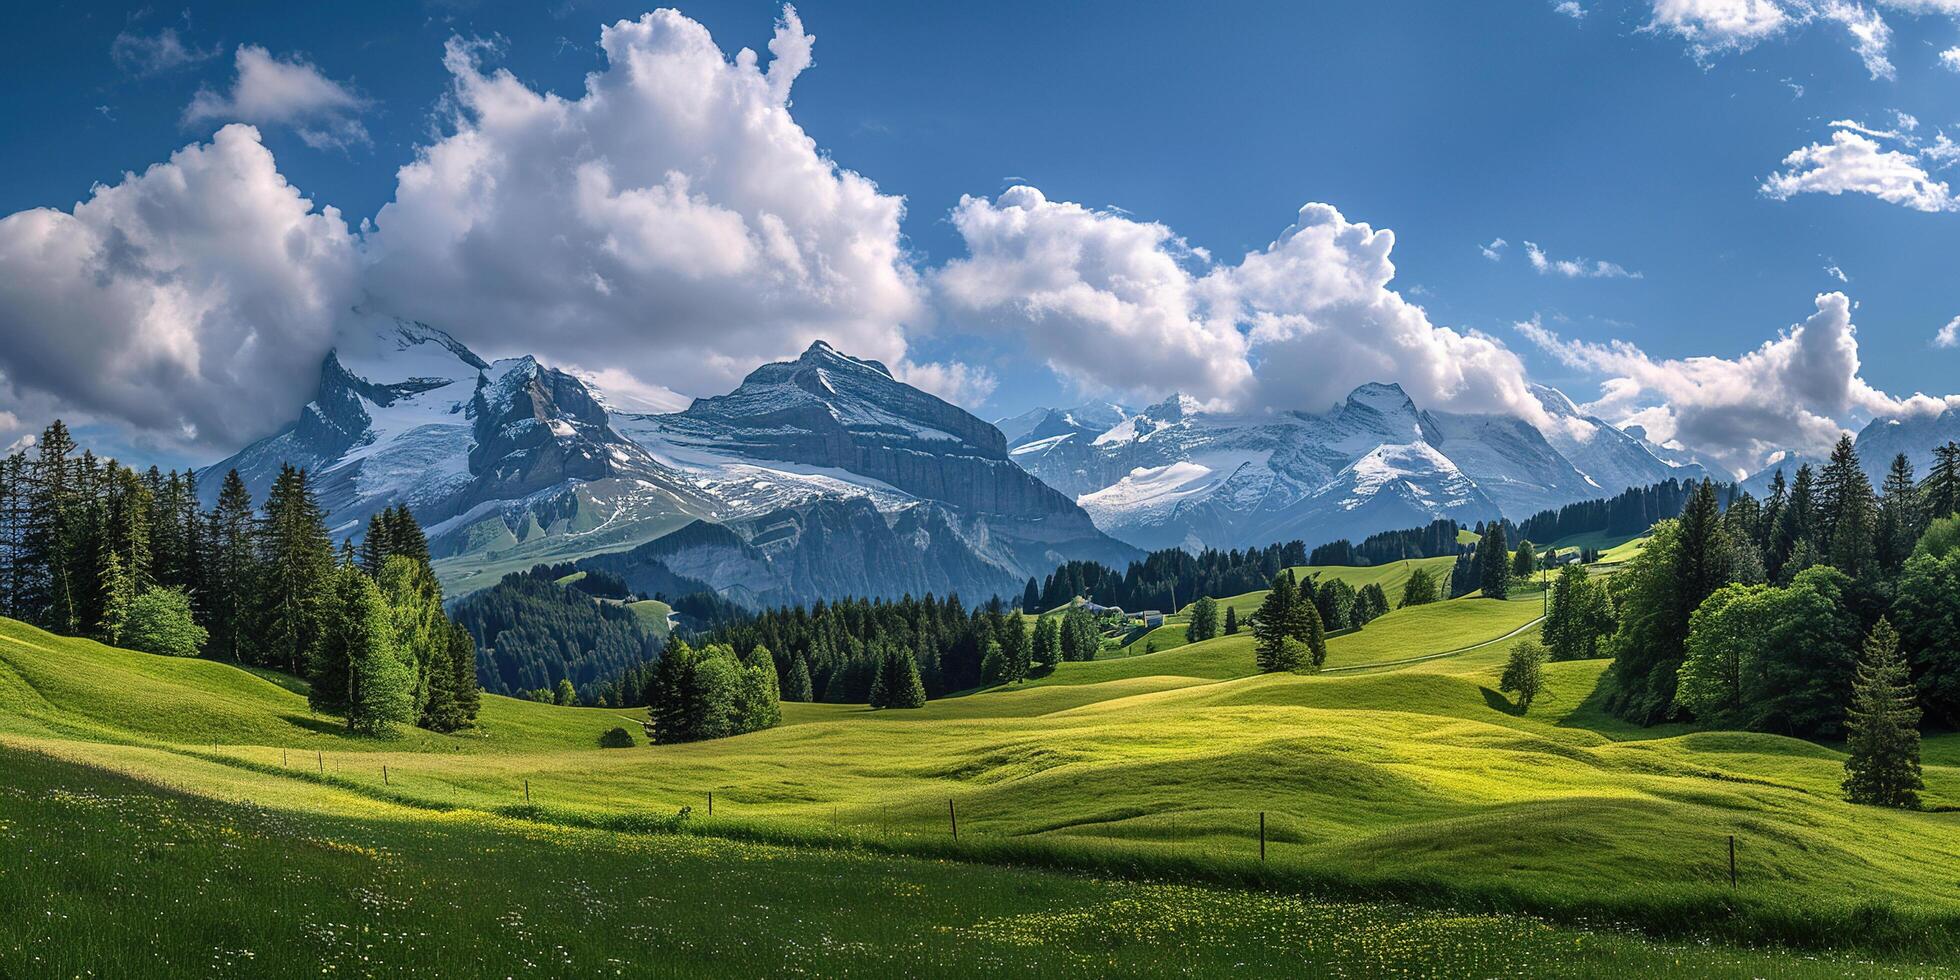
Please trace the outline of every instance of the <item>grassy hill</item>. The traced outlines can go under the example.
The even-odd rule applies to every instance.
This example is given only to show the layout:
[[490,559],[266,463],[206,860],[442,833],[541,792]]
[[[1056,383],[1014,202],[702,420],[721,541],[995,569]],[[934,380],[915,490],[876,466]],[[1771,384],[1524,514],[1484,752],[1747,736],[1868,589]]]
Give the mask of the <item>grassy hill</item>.
[[[1399,603],[1403,588],[1416,568],[1426,569],[1446,589],[1455,557],[1444,556],[1424,559],[1407,559],[1376,566],[1295,566],[1290,569],[1300,580],[1313,579],[1323,584],[1339,578],[1358,591],[1370,583],[1382,586],[1392,607]],[[1166,616],[1164,625],[1129,640],[1124,647],[1125,652],[1138,653],[1151,648],[1163,651],[1185,644],[1192,604],[1187,603],[1174,614]],[[1240,622],[1256,610],[1269,592],[1263,589],[1227,597],[1214,597],[1220,607],[1221,621],[1227,607],[1235,609]]]
[[[1332,642],[1322,676],[1255,675],[1248,636],[1225,637],[1146,656],[1064,665],[1033,682],[885,713],[849,705],[786,705],[782,727],[709,743],[605,751],[596,739],[631,713],[486,698],[479,732],[364,740],[312,715],[293,685],[221,664],[137,655],[0,621],[0,759],[10,773],[0,825],[82,829],[73,851],[21,853],[16,831],[2,867],[37,869],[0,878],[0,897],[91,864],[174,847],[138,864],[129,885],[165,908],[182,907],[206,877],[243,903],[255,893],[311,922],[375,922],[347,906],[355,884],[501,946],[461,972],[497,972],[509,948],[592,966],[621,948],[593,937],[644,936],[689,951],[732,935],[694,906],[752,910],[747,934],[767,937],[723,969],[768,969],[790,950],[865,944],[964,972],[1014,963],[1038,973],[1217,972],[1226,962],[1275,965],[1271,934],[1355,972],[1380,973],[1399,960],[1336,939],[1284,894],[1353,901],[1352,921],[1457,947],[1499,943],[1493,959],[1463,961],[1466,972],[1678,972],[1691,975],[1834,975],[1893,966],[1830,958],[1813,961],[1546,927],[1516,913],[1749,943],[1847,944],[1923,976],[1960,953],[1960,735],[1926,741],[1927,813],[1852,807],[1839,800],[1842,756],[1835,747],[1766,735],[1629,728],[1598,709],[1604,661],[1551,664],[1548,691],[1521,717],[1494,688],[1511,633],[1535,628],[1537,597],[1512,603],[1470,598],[1398,611]],[[496,853],[495,902],[524,908],[523,943],[443,893],[475,893],[483,852]],[[220,853],[226,839],[256,854],[296,846],[303,888],[249,875],[246,858]],[[289,925],[221,926],[212,921],[157,948],[228,935],[260,952],[291,939]],[[74,943],[89,933],[37,921],[0,926],[0,973],[38,936]],[[64,903],[69,922],[108,925],[143,910]],[[1108,879],[1137,877],[1228,886],[1186,895]],[[399,926],[367,942],[378,964],[405,955]],[[1471,913],[1463,918],[1376,904],[1384,899]],[[622,852],[651,869],[636,886],[619,869]],[[120,801],[99,811],[65,802],[81,792]],[[1736,836],[1740,883],[1728,884],[1728,836]],[[858,911],[849,922],[817,909],[826,901]],[[1615,945],[1627,959],[1590,959],[1595,945]],[[1094,871],[1093,881],[1028,868]],[[1018,872],[942,861],[1016,864]],[[185,813],[166,826],[142,814]],[[21,796],[25,784],[67,789]]]

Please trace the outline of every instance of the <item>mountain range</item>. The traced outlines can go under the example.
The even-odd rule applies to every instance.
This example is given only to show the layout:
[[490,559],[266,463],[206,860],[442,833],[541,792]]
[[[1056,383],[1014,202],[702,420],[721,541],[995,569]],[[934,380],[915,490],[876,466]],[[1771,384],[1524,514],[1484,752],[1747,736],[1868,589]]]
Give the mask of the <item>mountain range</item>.
[[372,513],[405,502],[425,526],[445,589],[455,596],[541,562],[584,561],[620,575],[644,592],[700,582],[752,608],[847,595],[1013,595],[1066,560],[1090,559],[1121,567],[1147,549],[1255,546],[1299,538],[1311,544],[1452,518],[1464,524],[1539,510],[1708,470],[1584,412],[1554,388],[1534,389],[1551,422],[1421,409],[1397,384],[1364,384],[1323,413],[1223,414],[1181,395],[1137,411],[1106,403],[1037,410],[992,424],[895,378],[886,367],[817,342],[795,360],[761,365],[728,394],[697,399],[683,411],[653,415],[617,408],[599,385],[526,356],[490,361],[430,325],[365,313],[323,359],[316,396],[291,424],[201,473],[207,499],[232,468],[261,496],[285,463],[309,469],[335,540],[359,536]]
[[203,494],[214,496],[225,471],[236,468],[255,496],[262,496],[285,463],[309,469],[335,541],[359,536],[371,514],[399,502],[408,504],[428,532],[436,570],[452,596],[537,564],[606,555],[606,567],[651,590],[680,579],[705,582],[732,600],[754,607],[848,595],[1018,595],[1025,580],[1078,557],[1122,566],[1141,552],[1099,530],[1080,506],[1013,463],[998,429],[946,402],[900,382],[879,362],[852,358],[819,341],[794,361],[763,365],[727,395],[696,400],[686,411],[658,416],[613,410],[599,387],[528,357],[486,361],[442,331],[419,323],[369,315],[324,358],[317,394],[294,423],[200,473]]
[[999,423],[1010,434],[1014,460],[1079,502],[1102,529],[1139,547],[1245,547],[1298,538],[1314,543],[1452,518],[1466,525],[1500,516],[1521,519],[1543,509],[1674,478],[1703,478],[1709,470],[1583,412],[1555,388],[1533,387],[1551,422],[1544,431],[1519,417],[1423,411],[1398,384],[1364,384],[1328,411],[1245,415],[1207,411],[1196,399],[1177,395],[1135,413],[1113,406],[1034,411]]
[[[1875,419],[1861,429],[1853,440],[1861,467],[1875,488],[1880,487],[1894,459],[1902,453],[1913,464],[1915,479],[1925,479],[1934,461],[1933,450],[1939,446],[1960,441],[1960,408],[1948,408],[1939,414]],[[1742,488],[1759,497],[1768,496],[1775,472],[1782,471],[1787,480],[1793,481],[1799,467],[1807,464],[1819,471],[1829,460],[1795,452],[1787,452],[1741,482]]]

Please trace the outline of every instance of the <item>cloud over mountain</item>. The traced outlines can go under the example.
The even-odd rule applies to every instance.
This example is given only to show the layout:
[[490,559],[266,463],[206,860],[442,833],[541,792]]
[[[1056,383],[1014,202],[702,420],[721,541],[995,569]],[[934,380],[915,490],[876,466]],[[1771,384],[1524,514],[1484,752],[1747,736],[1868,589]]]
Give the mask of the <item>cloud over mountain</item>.
[[923,314],[921,289],[900,241],[903,201],[829,159],[791,115],[788,100],[796,76],[810,65],[812,42],[793,9],[785,8],[766,68],[750,49],[727,58],[703,26],[670,9],[613,24],[600,32],[607,66],[588,75],[584,91],[572,99],[533,89],[507,71],[485,69],[477,45],[454,39],[447,48],[454,131],[419,150],[368,237],[368,287],[376,303],[396,314],[449,324],[482,348],[543,351],[576,364],[620,366],[641,379],[693,395],[725,390],[759,362],[793,355],[817,339],[897,365],[906,359],[903,325]]
[[1772,453],[1788,449],[1815,455],[1826,452],[1844,430],[1847,419],[1935,413],[1960,402],[1960,397],[1937,398],[1917,393],[1901,399],[1876,388],[1863,379],[1850,298],[1840,291],[1817,295],[1814,314],[1756,348],[1736,357],[1655,358],[1625,340],[1600,343],[1564,339],[1536,322],[1519,323],[1519,331],[1569,366],[1604,375],[1602,398],[1585,409],[1620,424],[1640,424],[1657,443],[1688,445],[1740,473],[1755,469]]
[[253,127],[233,123],[218,131],[209,143],[187,145],[162,163],[94,191],[70,212],[40,207],[0,217],[0,370],[11,387],[58,399],[64,406],[181,440],[216,446],[235,445],[304,405],[337,315],[357,299],[356,242],[336,209],[316,206],[283,178]]
[[1229,408],[1321,408],[1365,382],[1398,380],[1415,396],[1436,407],[1466,411],[1507,411],[1536,420],[1543,410],[1527,391],[1522,362],[1493,337],[1433,325],[1423,310],[1388,287],[1394,276],[1394,232],[1347,220],[1333,205],[1307,204],[1275,241],[1232,264],[1217,262],[1161,224],[1048,199],[1033,187],[1016,186],[993,201],[964,197],[953,218],[970,255],[947,263],[935,280],[950,316],[970,316],[1021,334],[1052,367],[1090,391],[1111,391],[1149,400],[1177,391]]

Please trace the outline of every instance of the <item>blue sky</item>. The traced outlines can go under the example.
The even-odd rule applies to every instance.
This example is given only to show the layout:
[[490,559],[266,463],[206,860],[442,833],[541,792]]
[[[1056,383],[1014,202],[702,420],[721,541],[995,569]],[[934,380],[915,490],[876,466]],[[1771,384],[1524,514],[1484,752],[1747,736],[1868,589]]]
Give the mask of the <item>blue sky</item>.
[[[747,187],[770,180],[774,149],[681,134],[644,114],[587,112],[583,141],[538,151],[539,134],[508,133],[505,151],[573,169],[592,140],[620,139],[603,199],[617,214],[571,218],[605,258],[567,253],[562,283],[541,272],[501,299],[459,300],[505,287],[494,253],[419,255],[418,231],[457,202],[395,202],[400,168],[463,127],[490,145],[484,107],[457,95],[457,63],[487,85],[505,68],[525,90],[579,100],[587,73],[609,71],[599,30],[651,9],[621,2],[275,5],[194,3],[183,9],[64,3],[18,12],[0,47],[6,90],[0,212],[62,211],[238,121],[252,123],[278,177],[347,228],[310,227],[311,251],[290,268],[240,270],[238,256],[155,263],[95,316],[136,309],[150,326],[62,324],[96,294],[48,293],[50,273],[19,257],[61,229],[0,233],[0,341],[0,445],[62,411],[131,457],[204,462],[288,417],[304,397],[331,315],[295,315],[287,288],[429,319],[490,354],[536,352],[659,399],[725,390],[733,377],[817,333],[888,360],[988,418],[1099,395],[1137,404],[1182,389],[1236,409],[1321,408],[1354,380],[1392,373],[1437,408],[1516,409],[1516,371],[1745,469],[1772,448],[1815,447],[1828,428],[1953,393],[1960,351],[1935,339],[1960,313],[1960,208],[1948,191],[1960,118],[1960,4],[1941,0],[1685,0],[1516,3],[800,5],[787,50],[811,52],[814,65],[785,75],[788,117],[824,158],[875,183],[876,200],[788,223],[805,260],[827,265],[882,228],[878,200],[904,199],[893,256],[811,288],[785,288]],[[1338,209],[1316,219],[1337,252],[1360,224],[1393,231],[1391,295],[1298,296],[1330,263],[1365,280],[1383,255],[1298,250],[1257,285],[1240,260],[1280,239],[1309,201]],[[646,186],[744,218],[757,255],[743,270],[682,268],[720,239],[698,224],[668,235],[673,210],[627,210]],[[680,8],[730,60],[749,47],[767,72],[783,11],[778,3],[699,3]],[[194,252],[207,237],[156,233],[193,199],[124,202],[93,220],[92,263],[114,262],[109,240]],[[1749,353],[1813,316],[1812,339],[1842,349],[1854,320],[1857,367]],[[1477,369],[1441,379],[1420,352],[1370,360],[1369,348],[1429,345],[1432,330],[1488,339],[1511,359],[1444,337],[1436,349]],[[635,176],[630,155],[755,162],[722,190],[725,175]],[[261,363],[215,364],[241,346],[231,319],[290,317]],[[1103,257],[1040,295],[1017,294],[1060,246]],[[558,216],[503,202],[502,239],[556,240]],[[553,291],[630,295],[625,277],[652,268],[644,297],[625,305]],[[1192,351],[1228,331],[1248,339],[1242,352]],[[654,239],[627,262],[619,240],[642,232]],[[1815,300],[1833,290],[1849,298],[1843,317]],[[1126,333],[1136,318],[1163,320],[1148,338]],[[698,316],[726,294],[739,314]],[[115,331],[148,331],[125,356]],[[92,329],[110,330],[92,345],[59,342]],[[97,290],[105,276],[75,274],[74,290]],[[1840,155],[1784,162],[1809,146]],[[1043,228],[1006,221],[1020,207]],[[1719,357],[1692,370],[1669,359]]]

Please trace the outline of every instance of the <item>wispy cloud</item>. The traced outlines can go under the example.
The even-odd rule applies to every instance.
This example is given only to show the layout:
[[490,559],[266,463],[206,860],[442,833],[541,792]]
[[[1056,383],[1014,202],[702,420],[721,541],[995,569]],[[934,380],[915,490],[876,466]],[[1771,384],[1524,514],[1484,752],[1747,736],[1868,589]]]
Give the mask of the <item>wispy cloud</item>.
[[117,35],[111,45],[111,58],[118,68],[134,77],[149,77],[164,74],[216,57],[222,49],[215,45],[207,49],[186,43],[175,28],[166,27],[154,34],[143,34],[126,29]]
[[345,84],[332,80],[298,54],[279,59],[262,46],[241,45],[236,52],[236,76],[229,91],[222,93],[206,88],[198,91],[182,116],[186,125],[207,121],[239,121],[261,126],[291,126],[309,146],[319,149],[342,148],[371,142],[359,116],[370,104]]
[[1524,245],[1531,265],[1539,274],[1551,274],[1569,278],[1611,278],[1642,279],[1645,275],[1636,271],[1631,271],[1617,263],[1586,258],[1562,259],[1551,258],[1535,242],[1525,241]]

